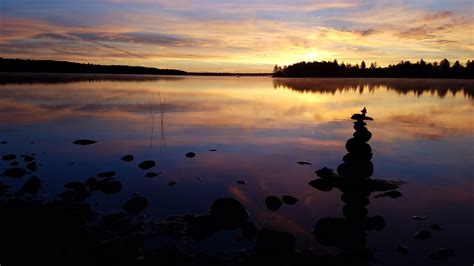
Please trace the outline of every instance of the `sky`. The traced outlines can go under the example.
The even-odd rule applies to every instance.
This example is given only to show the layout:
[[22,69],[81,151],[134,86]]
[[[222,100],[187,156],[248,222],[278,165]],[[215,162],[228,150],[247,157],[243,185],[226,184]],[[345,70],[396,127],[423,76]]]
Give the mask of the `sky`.
[[381,66],[397,63],[402,60],[418,61],[422,58],[426,61],[439,61],[446,58],[453,62],[458,60],[463,63],[474,58],[474,1],[470,0],[370,1],[362,0],[308,1],[304,0],[282,1],[240,0],[236,1],[182,0],[0,0],[0,57],[11,58],[63,60],[88,63],[136,65],[197,71],[240,72],[271,72],[275,64],[286,65],[301,61],[337,60],[354,64],[363,61],[376,62]]

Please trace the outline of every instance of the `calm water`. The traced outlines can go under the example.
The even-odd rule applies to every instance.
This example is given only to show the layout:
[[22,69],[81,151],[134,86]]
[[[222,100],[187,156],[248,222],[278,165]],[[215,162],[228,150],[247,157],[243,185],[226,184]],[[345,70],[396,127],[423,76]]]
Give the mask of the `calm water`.
[[[472,168],[474,161],[474,83],[470,81],[371,79],[275,79],[264,77],[165,77],[112,76],[82,76],[58,75],[47,77],[37,75],[26,77],[2,77],[0,88],[0,139],[9,142],[0,146],[0,153],[35,153],[40,166],[36,174],[45,182],[41,197],[51,197],[64,190],[63,185],[69,181],[81,181],[100,172],[115,170],[124,187],[121,193],[108,196],[97,193],[91,200],[99,211],[110,212],[118,210],[134,191],[151,200],[145,214],[149,217],[165,217],[169,215],[205,213],[217,197],[234,197],[248,208],[257,226],[290,232],[296,236],[298,248],[334,253],[335,249],[318,244],[311,232],[315,222],[324,217],[342,217],[341,192],[337,189],[324,193],[309,186],[308,182],[316,178],[314,171],[323,167],[337,168],[346,152],[344,144],[353,134],[351,115],[366,106],[369,114],[375,119],[366,126],[374,134],[370,142],[373,151],[374,177],[405,180],[409,182],[398,189],[404,195],[399,198],[370,198],[369,215],[383,215],[386,225],[382,231],[368,231],[367,246],[376,249],[378,263],[386,265],[408,264],[471,265],[474,260],[471,248],[474,244],[474,176]],[[204,241],[199,248],[214,250],[245,247],[252,247],[252,243],[234,241],[235,233],[230,232]],[[265,208],[265,197],[270,195],[291,195],[300,199],[295,206],[284,205],[275,213]],[[455,248],[457,255],[446,260],[434,261],[426,257],[428,250],[440,247]],[[446,229],[433,232],[433,238],[422,241],[411,237],[415,231],[427,228],[430,223],[439,223]],[[160,177],[147,178],[136,164],[147,159],[155,160],[158,166],[153,170],[164,172]],[[72,145],[73,140],[82,138],[97,140],[97,144],[86,146]],[[410,255],[400,256],[395,249],[401,243],[410,247]],[[21,185],[25,180],[0,177],[9,185]],[[135,154],[135,160],[129,164],[119,159],[126,154]],[[412,219],[413,215],[430,215],[425,221],[417,222]],[[195,158],[186,158],[184,154],[191,151],[197,153]],[[298,165],[296,161],[308,161],[313,165]],[[164,113],[160,112],[160,96],[164,103]],[[247,180],[247,185],[236,184],[236,180]],[[168,186],[169,181],[177,181],[176,186]],[[0,162],[2,170],[10,163]]]

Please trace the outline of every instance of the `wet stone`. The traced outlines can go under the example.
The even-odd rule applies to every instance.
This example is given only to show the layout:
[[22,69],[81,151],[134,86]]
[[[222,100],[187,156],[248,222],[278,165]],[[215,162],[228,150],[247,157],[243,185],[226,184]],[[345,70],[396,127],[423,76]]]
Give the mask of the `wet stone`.
[[129,162],[134,160],[134,156],[130,154],[128,155],[126,155],[121,158],[122,161]]
[[377,195],[375,196],[374,197],[374,198],[387,197],[394,198],[398,198],[402,196],[402,193],[398,191],[393,190],[391,191],[385,192]]
[[138,165],[139,168],[143,170],[147,170],[155,166],[157,164],[153,161],[151,160],[147,160],[142,162]]
[[97,141],[86,139],[81,139],[74,141],[73,144],[80,145],[89,145],[97,143]]
[[162,172],[157,173],[153,172],[149,172],[145,174],[145,177],[152,178],[158,176],[162,174]]
[[335,175],[334,171],[332,169],[325,167],[320,169],[316,171],[315,170],[315,174],[319,177],[325,179],[329,179],[334,177]]
[[240,184],[244,184],[242,185],[247,184],[247,181],[243,180],[242,180],[238,180],[237,183]]
[[101,191],[105,194],[108,195],[115,194],[121,192],[122,188],[122,184],[118,181],[112,180],[101,180],[97,182],[97,189]]
[[304,161],[298,161],[297,164],[302,165],[312,165],[312,163]]
[[297,203],[298,199],[294,197],[289,195],[286,195],[282,197],[282,201],[287,204],[289,205],[293,205]]
[[25,155],[24,157],[24,161],[26,162],[30,162],[35,160],[35,158],[34,157],[29,155]]
[[174,181],[170,181],[168,184],[168,186],[173,186],[177,184],[178,183]]
[[7,141],[1,141],[0,144],[7,144]]
[[451,257],[455,255],[455,253],[454,249],[446,248],[437,248],[439,249],[432,250],[429,254],[428,256],[433,259],[445,259]]
[[245,208],[240,202],[232,198],[220,198],[215,200],[210,209],[210,214],[215,220],[218,225],[223,228],[235,228],[241,225],[242,223],[250,218],[248,211]]
[[209,149],[209,151],[214,152],[218,151],[216,150],[218,149]]
[[10,168],[9,168],[5,170],[4,169],[3,175],[6,176],[16,178],[20,178],[26,175],[26,170],[22,168],[14,167]]
[[316,179],[314,180],[309,182],[308,184],[317,189],[321,191],[326,191],[324,192],[331,191],[333,188],[333,183],[325,179]]
[[265,202],[266,206],[269,210],[274,211],[278,210],[282,205],[282,201],[277,197],[275,196],[268,196],[267,198],[266,196]]
[[35,162],[31,162],[27,164],[26,167],[28,170],[32,171],[36,171],[37,169],[37,163]]
[[433,230],[442,230],[442,227],[438,224],[430,224],[430,228]]
[[431,234],[430,232],[426,230],[421,230],[423,231],[419,231],[414,234],[413,233],[413,237],[416,239],[423,240],[430,238],[431,238]]
[[39,178],[35,176],[32,176],[24,183],[20,190],[21,193],[36,194],[40,190],[41,186],[41,182]]
[[15,161],[11,163],[11,166],[17,166],[20,164],[16,161]]
[[2,158],[2,160],[7,161],[15,160],[16,159],[16,155],[14,154],[6,154],[8,155],[3,155]]
[[423,215],[425,216],[412,216],[413,219],[417,221],[426,220],[424,219],[428,218],[428,215]]
[[409,250],[407,246],[399,245],[397,248],[397,252],[398,252],[404,255],[408,254],[408,253]]
[[148,205],[148,199],[144,198],[146,197],[139,196],[135,196],[130,199],[124,204],[123,209],[129,213],[130,214],[136,215],[144,210]]
[[188,158],[193,158],[197,155],[193,152],[189,152],[184,155]]

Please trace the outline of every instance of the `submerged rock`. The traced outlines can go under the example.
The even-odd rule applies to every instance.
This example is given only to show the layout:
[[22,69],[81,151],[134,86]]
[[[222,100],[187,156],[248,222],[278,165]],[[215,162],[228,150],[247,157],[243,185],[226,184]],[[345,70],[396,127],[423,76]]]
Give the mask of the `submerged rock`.
[[298,199],[294,197],[289,195],[286,195],[282,197],[282,201],[287,204],[289,205],[293,205],[297,203]]
[[430,224],[430,228],[433,230],[442,230],[442,227],[438,224]]
[[315,174],[319,177],[323,179],[328,179],[332,178],[337,175],[336,174],[332,169],[325,167],[324,167],[320,169],[316,171],[315,170]]
[[413,219],[418,221],[425,220],[427,218],[428,218],[429,215],[426,215],[422,216],[412,216]]
[[407,246],[400,245],[397,247],[397,251],[402,254],[404,255],[408,254],[409,249],[408,248]]
[[135,196],[130,199],[124,204],[123,209],[129,213],[130,214],[136,215],[137,214],[144,210],[148,205],[148,199],[144,198],[146,197],[139,196]]
[[121,192],[122,188],[122,184],[118,181],[114,180],[101,180],[97,182],[97,189],[101,191],[105,194],[108,195],[117,193]]
[[154,173],[156,172],[149,172],[145,174],[145,178],[146,177],[152,178],[158,176],[162,174],[162,172]]
[[223,228],[235,228],[241,225],[244,221],[249,219],[250,217],[248,212],[242,204],[238,201],[232,198],[220,198],[215,200],[210,209],[210,214],[215,220],[217,225]]
[[155,166],[157,164],[153,161],[151,160],[147,160],[142,162],[138,165],[139,168],[143,170],[147,170]]
[[423,231],[419,231],[414,234],[413,233],[413,237],[416,239],[423,240],[430,238],[431,238],[431,234],[430,232],[426,230],[421,230]]
[[134,160],[134,156],[130,154],[128,155],[126,155],[121,158],[122,161],[129,162]]
[[20,164],[16,161],[12,161],[14,162],[11,162],[11,166],[17,166]]
[[7,141],[1,141],[0,144],[7,144]]
[[385,192],[377,195],[375,196],[374,197],[374,198],[387,197],[394,198],[398,198],[402,196],[402,195],[403,194],[398,191],[393,190],[391,191]]
[[170,181],[168,184],[168,186],[173,186],[177,184],[178,183],[174,181]]
[[237,183],[240,184],[247,184],[247,181],[243,180],[238,180]]
[[184,155],[188,158],[193,158],[197,155],[193,152],[189,152]]
[[325,192],[330,191],[333,189],[333,183],[330,181],[326,179],[317,179],[310,181],[308,184],[317,189]]
[[213,152],[217,151],[217,149],[209,149],[209,151]]
[[36,194],[40,190],[41,186],[41,182],[39,178],[35,176],[32,176],[25,182],[20,190],[21,193]]
[[10,177],[16,178],[20,178],[26,175],[26,170],[22,168],[17,167],[14,167],[10,168],[6,168],[8,169],[4,170],[3,175]]
[[454,249],[448,248],[437,248],[439,249],[432,250],[429,254],[428,256],[433,259],[445,259],[447,258],[455,255],[455,253]]
[[266,229],[261,229],[258,233],[256,240],[255,249],[258,255],[283,256],[292,254],[295,250],[295,245],[296,241],[295,237],[291,234],[286,232],[280,232],[272,230]]
[[304,161],[298,161],[297,164],[302,165],[312,165],[312,163]]
[[14,154],[6,154],[8,155],[3,155],[2,158],[2,160],[9,161],[14,160],[16,159],[16,155]]
[[37,169],[37,163],[35,162],[31,162],[27,164],[26,167],[28,170],[32,171],[36,171]]
[[282,205],[282,201],[277,197],[275,196],[268,196],[267,198],[266,196],[265,202],[266,206],[269,210],[274,211],[278,210]]
[[35,160],[34,156],[29,155],[25,155],[24,157],[24,161],[26,162],[30,162]]
[[89,145],[97,143],[97,141],[86,139],[81,139],[74,141],[73,144],[80,145]]

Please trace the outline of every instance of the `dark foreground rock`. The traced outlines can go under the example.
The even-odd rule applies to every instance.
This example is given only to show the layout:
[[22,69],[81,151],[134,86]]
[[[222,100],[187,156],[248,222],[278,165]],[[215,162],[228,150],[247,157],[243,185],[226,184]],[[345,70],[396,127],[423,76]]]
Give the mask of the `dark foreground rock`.
[[255,246],[255,250],[259,255],[276,256],[287,256],[294,253],[296,240],[292,234],[285,232],[280,232],[272,230],[266,229],[261,229],[258,233]]

